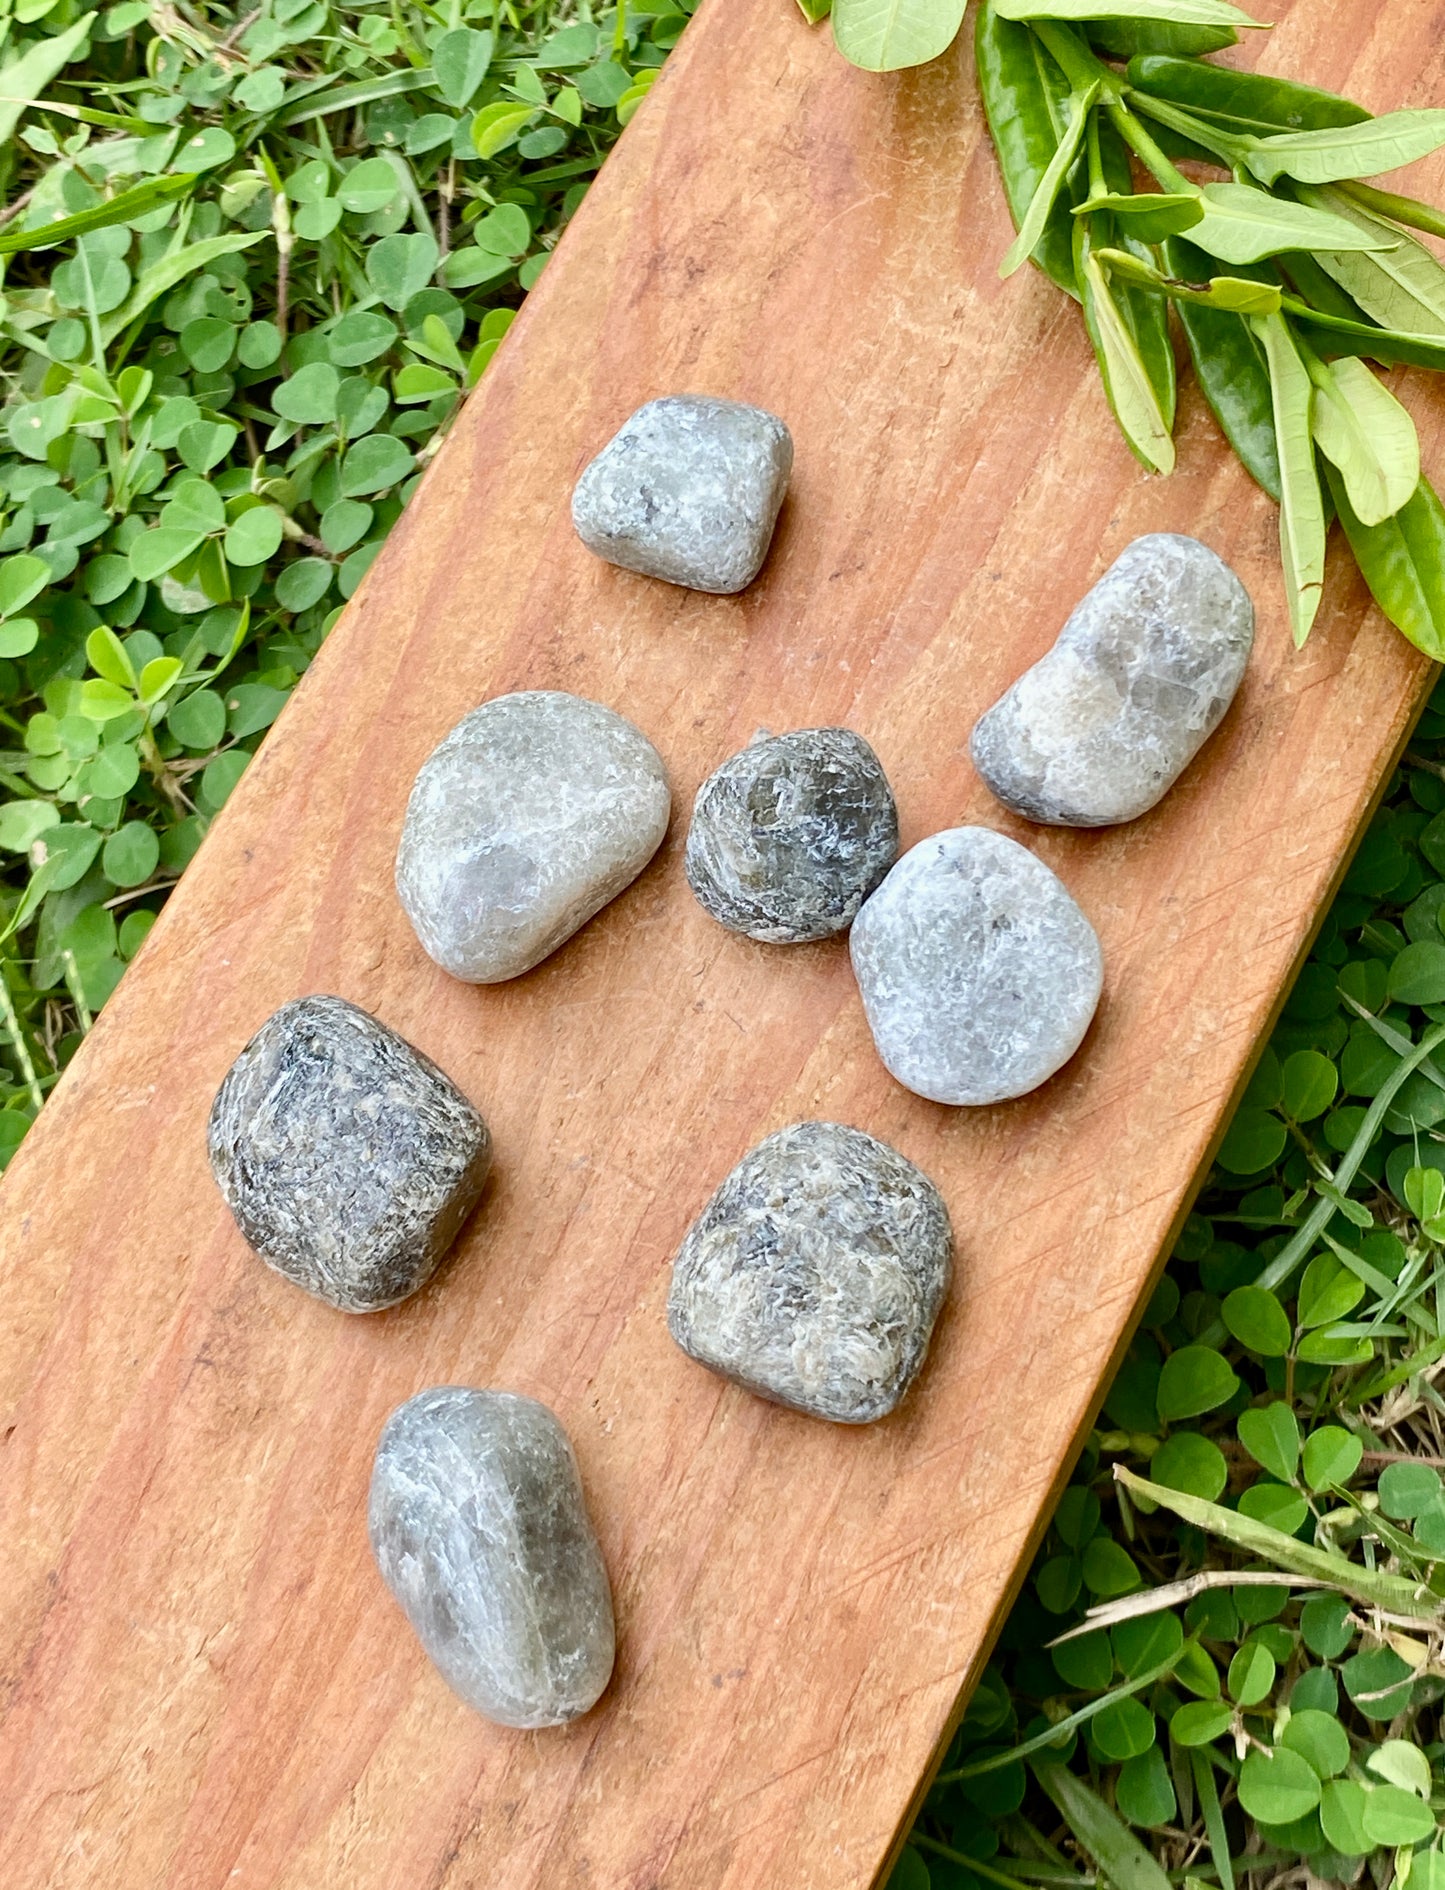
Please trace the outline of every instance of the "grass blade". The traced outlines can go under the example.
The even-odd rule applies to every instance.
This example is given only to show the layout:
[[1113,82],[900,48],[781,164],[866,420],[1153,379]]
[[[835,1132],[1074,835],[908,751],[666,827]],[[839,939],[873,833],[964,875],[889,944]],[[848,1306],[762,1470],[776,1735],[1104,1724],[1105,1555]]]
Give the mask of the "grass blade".
[[186,195],[196,183],[197,173],[184,173],[155,179],[129,189],[100,204],[35,229],[0,232],[0,256],[29,250],[53,247],[75,236],[128,221],[147,213],[163,203]]
[[97,13],[93,11],[85,14],[62,33],[38,39],[18,58],[0,69],[0,146],[9,144],[23,114],[39,97],[85,42]]
[[1169,1879],[1160,1865],[1116,1815],[1090,1787],[1061,1764],[1036,1764],[1033,1769],[1041,1787],[1054,1803],[1082,1848],[1091,1856],[1117,1890],[1172,1890]]

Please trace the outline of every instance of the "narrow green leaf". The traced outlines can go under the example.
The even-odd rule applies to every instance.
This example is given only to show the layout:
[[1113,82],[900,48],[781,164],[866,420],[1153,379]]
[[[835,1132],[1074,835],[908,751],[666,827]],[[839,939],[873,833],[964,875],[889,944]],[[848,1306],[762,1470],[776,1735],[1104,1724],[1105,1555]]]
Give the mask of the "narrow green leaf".
[[[975,60],[978,86],[1014,227],[1018,228],[1066,126],[1071,87],[1037,35],[1026,27],[1000,19],[992,5],[980,4],[975,11]],[[1076,301],[1080,299],[1073,265],[1073,234],[1066,201],[1060,199],[1031,255],[1032,263]]]
[[1114,1476],[1131,1491],[1146,1497],[1188,1522],[1283,1571],[1313,1577],[1360,1601],[1417,1618],[1431,1618],[1435,1612],[1435,1599],[1424,1584],[1356,1564],[1341,1554],[1306,1543],[1248,1515],[1155,1483],[1115,1464]]
[[0,68],[0,147],[9,144],[25,110],[41,96],[48,85],[86,42],[96,13],[92,10],[59,34],[45,34],[31,43],[19,57]]
[[1428,480],[1421,479],[1412,498],[1393,515],[1370,527],[1355,514],[1342,478],[1327,465],[1326,473],[1342,526],[1357,563],[1374,598],[1384,614],[1417,648],[1435,661],[1445,661],[1445,510]]
[[127,301],[118,309],[100,319],[101,343],[107,346],[155,301],[189,275],[217,257],[247,248],[269,236],[269,231],[252,233],[229,233],[203,239],[170,252],[141,274]]
[[1095,211],[1106,211],[1126,220],[1124,227],[1141,242],[1154,243],[1187,230],[1202,219],[1204,212],[1197,194],[1157,193],[1123,195],[1111,193],[1076,206],[1073,213],[1076,217]]
[[125,191],[89,209],[37,228],[0,231],[0,255],[53,247],[81,234],[127,222],[148,213],[163,203],[186,195],[196,182],[197,173],[184,173],[154,179]]
[[869,71],[893,71],[924,64],[945,52],[956,37],[963,20],[966,0],[833,0],[832,17],[834,40],[839,51],[854,65]]
[[1083,296],[1086,324],[1095,349],[1107,398],[1131,451],[1151,470],[1165,474],[1174,470],[1175,456],[1170,427],[1135,341],[1113,297],[1107,277],[1089,245],[1084,220],[1079,221],[1076,242],[1076,265]]
[[1039,182],[1013,242],[999,267],[1000,278],[1008,278],[1027,260],[1038,243],[1065,178],[1076,160],[1082,143],[1089,113],[1098,97],[1100,81],[1095,80],[1083,93],[1072,96],[1069,122],[1052,159]]
[[1128,252],[1112,249],[1096,249],[1095,255],[1111,276],[1122,275],[1172,299],[1237,314],[1269,314],[1277,312],[1283,305],[1282,291],[1275,285],[1242,277],[1212,276],[1202,285],[1163,275],[1157,268]]
[[1391,222],[1370,212],[1342,190],[1303,187],[1299,193],[1305,205],[1351,224],[1361,236],[1374,236],[1377,245],[1368,253],[1359,253],[1359,244],[1344,250],[1328,241],[1312,245],[1318,263],[1370,317],[1384,327],[1408,334],[1445,336],[1445,268],[1424,245]]
[[1309,636],[1322,596],[1326,539],[1326,525],[1311,432],[1312,385],[1282,315],[1251,318],[1251,324],[1264,349],[1269,369],[1281,483],[1280,540],[1292,634],[1297,647]]
[[321,89],[312,88],[294,104],[284,108],[271,122],[275,128],[287,128],[314,118],[350,110],[434,85],[434,78],[430,69],[395,69],[377,78],[337,85],[331,83],[329,76]]
[[1350,220],[1310,206],[1276,198],[1261,189],[1235,183],[1211,183],[1202,188],[1203,219],[1190,231],[1190,241],[1220,260],[1240,266],[1289,250],[1378,250],[1397,239],[1379,229],[1365,230]]
[[1352,126],[1282,133],[1257,141],[1245,157],[1250,171],[1268,185],[1283,174],[1312,185],[1375,175],[1408,165],[1445,144],[1445,109],[1397,110]]
[[1263,24],[1225,0],[991,0],[997,11],[1006,19],[1019,20],[1047,19],[1069,21],[1094,21],[1106,12],[1109,19],[1158,21],[1221,28],[1254,28]]
[[1061,1764],[1035,1762],[1033,1768],[1038,1782],[1060,1812],[1083,1850],[1094,1858],[1102,1874],[1116,1890],[1172,1890],[1164,1869],[1090,1786]]
[[1360,360],[1346,356],[1330,365],[1311,357],[1308,366],[1315,390],[1312,412],[1312,430],[1322,453],[1340,470],[1353,511],[1365,525],[1377,526],[1396,512],[1413,496],[1421,476],[1418,436],[1410,415]]

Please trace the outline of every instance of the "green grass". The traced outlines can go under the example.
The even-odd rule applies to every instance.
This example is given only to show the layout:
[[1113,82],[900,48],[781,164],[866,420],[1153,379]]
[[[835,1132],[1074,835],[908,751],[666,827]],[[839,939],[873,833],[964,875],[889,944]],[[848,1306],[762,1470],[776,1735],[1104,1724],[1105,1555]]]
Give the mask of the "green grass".
[[[0,1158],[12,1153],[393,521],[686,16],[671,0],[610,11],[272,1],[256,12],[122,3],[100,14],[21,0],[0,41],[0,97],[33,100],[0,156],[5,271],[0,316],[0,840],[6,920],[0,952]],[[1357,1879],[1445,1890],[1430,1802],[1445,1803],[1435,1594],[1445,1592],[1445,1409],[1431,1377],[1445,1352],[1445,1072],[1421,1048],[1445,1013],[1445,702],[1430,712],[1337,900],[1135,1343],[896,1874],[902,1890],[1111,1883],[1119,1890]],[[1231,1585],[1228,1571],[1308,1568],[1332,1586]],[[1129,1600],[1201,1572],[1212,1584],[1143,1613]],[[1047,1644],[1109,1603],[1117,1617],[1052,1649]],[[54,244],[55,219],[86,220]]]

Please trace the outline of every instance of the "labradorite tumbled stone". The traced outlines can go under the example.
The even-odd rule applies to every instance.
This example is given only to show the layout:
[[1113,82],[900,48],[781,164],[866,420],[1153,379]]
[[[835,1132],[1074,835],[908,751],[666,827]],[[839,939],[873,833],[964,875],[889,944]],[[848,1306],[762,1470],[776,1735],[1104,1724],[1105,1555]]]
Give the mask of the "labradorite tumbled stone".
[[506,1727],[537,1728],[563,1724],[585,1713],[606,1689],[614,1661],[614,1620],[608,1576],[588,1514],[575,1458],[562,1424],[546,1406],[518,1394],[447,1386],[421,1391],[391,1415],[380,1437],[370,1489],[367,1527],[379,1570],[429,1656],[451,1688],[480,1714]]
[[1148,811],[1165,795],[1224,716],[1244,675],[1254,636],[1254,611],[1248,594],[1233,570],[1208,547],[1185,535],[1162,533],[1143,536],[1130,544],[1069,617],[1054,646],[982,716],[971,735],[971,756],[986,785],[1012,810],[1039,823],[1091,827],[1129,821]]
[[573,491],[573,525],[588,548],[611,563],[688,588],[724,595],[741,591],[757,576],[766,555],[792,469],[793,449],[788,428],[775,415],[756,407],[709,396],[679,395],[656,399],[639,408],[584,470]]
[[526,691],[495,698],[468,714],[441,742],[420,769],[407,807],[396,865],[397,892],[425,950],[445,970],[465,982],[492,983],[521,975],[552,953],[637,876],[662,841],[670,817],[670,793],[662,760],[640,729],[607,707],[562,691]]
[[934,835],[907,852],[864,906],[850,933],[851,954],[872,1036],[886,1068],[907,1088],[938,1103],[988,1105],[1027,1093],[1056,1072],[1077,1050],[1093,1017],[1102,989],[1102,955],[1093,927],[1054,873],[1022,845],[985,828],[963,827]]
[[865,740],[845,728],[818,728],[759,738],[720,767],[697,792],[683,863],[689,884],[704,909],[728,928],[769,944],[819,940],[845,928],[897,856],[898,820],[893,795],[877,756]]
[[214,1177],[245,1239],[269,1265],[302,1288],[347,1312],[377,1311],[407,1298],[431,1277],[482,1189],[492,1160],[489,1132],[478,1111],[431,1061],[367,1013],[335,996],[310,996],[288,1003],[270,1017],[238,1056],[217,1093],[209,1121],[209,1154]]
[[755,1147],[732,1171],[687,1234],[674,1262],[668,1306],[670,1334],[687,1355],[766,1399],[832,1421],[861,1425],[883,1417],[899,1404],[920,1370],[951,1275],[952,1237],[946,1206],[928,1177],[894,1148],[859,1130],[827,1121],[807,1121],[777,1132]]

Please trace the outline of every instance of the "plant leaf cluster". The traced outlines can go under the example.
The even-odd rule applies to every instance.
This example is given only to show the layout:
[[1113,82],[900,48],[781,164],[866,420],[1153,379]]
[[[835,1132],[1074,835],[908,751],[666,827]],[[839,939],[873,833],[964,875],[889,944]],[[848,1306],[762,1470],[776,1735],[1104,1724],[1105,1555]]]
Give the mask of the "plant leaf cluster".
[[0,901],[0,1164],[9,1157],[412,492],[466,390],[482,373],[590,181],[683,28],[692,0],[646,0],[622,10],[523,2],[266,0],[258,7],[20,0],[0,15]]
[[[1445,146],[1445,110],[1401,110],[1373,117],[1351,101],[1308,86],[1210,65],[1206,57],[1258,22],[1225,0],[1108,0],[1109,17],[1098,19],[1098,0],[981,0],[974,17],[977,77],[1017,234],[1000,267],[1007,276],[1029,259],[1081,305],[1110,408],[1133,454],[1154,473],[1174,469],[1175,366],[1169,328],[1174,304],[1200,387],[1242,463],[1280,505],[1280,547],[1289,620],[1296,643],[1306,640],[1323,599],[1327,532],[1334,516],[1374,597],[1390,620],[1431,658],[1445,659],[1445,513],[1422,470],[1414,421],[1365,361],[1445,367],[1445,267],[1414,232],[1445,232],[1441,211],[1367,182]],[[939,55],[958,33],[962,14],[951,0],[834,0],[833,34],[844,56],[869,70],[890,70]],[[1198,179],[1200,164],[1223,175]]]

